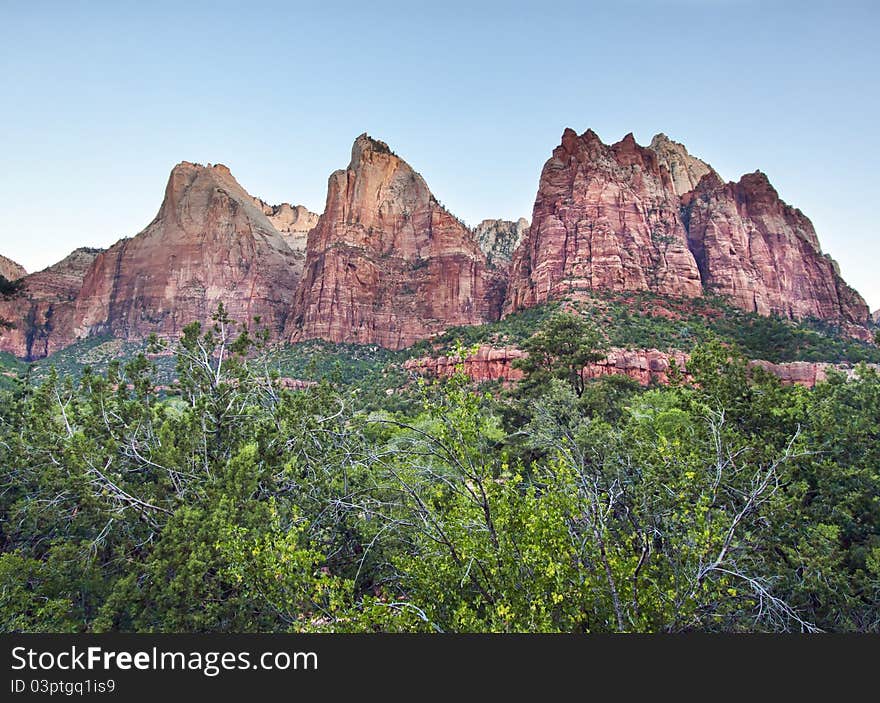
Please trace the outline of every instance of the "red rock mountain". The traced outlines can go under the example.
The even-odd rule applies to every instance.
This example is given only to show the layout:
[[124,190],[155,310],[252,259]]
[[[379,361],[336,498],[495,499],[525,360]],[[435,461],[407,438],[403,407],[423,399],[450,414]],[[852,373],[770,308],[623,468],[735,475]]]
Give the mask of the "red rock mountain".
[[0,275],[8,281],[14,281],[27,275],[27,271],[20,265],[14,261],[4,256],[0,255]]
[[785,204],[762,173],[747,174],[738,183],[724,183],[713,168],[661,133],[643,148],[631,136],[607,146],[590,130],[579,136],[568,128],[542,172],[530,227],[527,221],[485,220],[472,231],[439,204],[420,175],[381,142],[362,134],[354,143],[349,167],[330,175],[325,213],[319,217],[302,206],[270,205],[246,193],[226,167],[183,163],[173,168],[158,215],[141,233],[104,251],[80,249],[55,266],[28,276],[15,264],[0,256],[0,276],[21,279],[21,288],[0,298],[0,319],[12,322],[12,328],[0,327],[0,349],[31,359],[45,356],[83,337],[100,333],[135,340],[154,332],[173,338],[193,319],[207,323],[220,301],[239,322],[260,316],[276,338],[295,341],[313,338],[403,348],[452,326],[480,324],[522,308],[595,291],[647,291],[689,299],[716,291],[744,310],[796,318],[815,317],[838,323],[855,336],[869,340],[867,305],[841,278],[834,261],[822,254],[812,223],[799,211]]
[[679,213],[680,203],[670,174],[653,150],[637,145],[632,135],[608,147],[590,130],[579,136],[569,128],[543,168],[529,233],[514,256],[505,311],[510,312],[553,299],[593,290],[633,290],[688,297],[702,295],[699,268],[687,245],[687,235]]
[[819,318],[843,324],[855,336],[867,339],[868,309],[861,297],[841,279],[836,263],[822,253],[812,224],[801,212],[785,204],[762,173],[748,174],[737,183],[725,184],[712,168],[660,133],[647,149],[637,145],[631,135],[608,147],[590,130],[581,136],[568,129],[542,172],[530,232],[514,255],[505,312],[592,290],[643,290],[690,298],[709,291],[725,295],[739,308],[764,315],[777,314],[795,319]]
[[863,299],[844,282],[834,261],[821,253],[817,236],[810,220],[800,211],[785,204],[762,172],[744,175],[737,183],[725,183],[714,173],[704,176],[695,190],[683,198],[689,240],[707,289],[728,297],[737,307],[764,315],[775,314],[797,319],[810,317],[864,325],[868,318],[868,309]]
[[221,300],[234,320],[248,322],[257,315],[277,336],[286,324],[291,292],[296,288],[302,269],[302,256],[295,253],[250,196],[223,165],[206,166],[184,162],[172,169],[164,199],[156,218],[138,236],[118,242],[98,257],[86,276],[76,303],[76,335],[84,336],[101,332],[124,338],[142,338],[153,332],[166,336],[177,336],[185,325],[195,320],[207,323]]
[[11,322],[13,326],[7,329],[0,329],[0,349],[26,359],[42,358],[73,343],[77,339],[74,330],[76,326],[75,313],[76,299],[82,286],[84,277],[102,250],[98,249],[81,248],[76,250],[60,262],[42,271],[31,274],[21,279],[21,289],[9,298],[0,297],[0,318]]
[[288,324],[289,336],[293,341],[313,338],[378,345],[399,350],[453,325],[478,324],[498,318],[503,292],[503,281],[491,270],[471,231],[437,202],[422,177],[384,144],[364,134],[355,141],[349,166],[330,175],[325,210],[309,237],[304,274],[293,303],[294,315]]

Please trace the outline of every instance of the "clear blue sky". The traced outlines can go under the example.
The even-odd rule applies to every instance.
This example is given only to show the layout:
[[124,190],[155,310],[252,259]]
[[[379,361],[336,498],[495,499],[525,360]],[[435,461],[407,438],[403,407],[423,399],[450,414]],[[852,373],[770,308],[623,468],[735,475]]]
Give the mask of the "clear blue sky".
[[57,260],[79,245],[106,246],[143,228],[156,214],[170,167],[182,160],[227,164],[246,190],[271,202],[291,201],[322,211],[328,174],[348,163],[351,141],[363,130],[385,141],[424,175],[436,196],[469,224],[490,217],[530,217],[540,170],[567,125],[580,132],[591,126],[605,141],[615,141],[631,130],[641,144],[661,130],[709,162],[727,179],[761,168],[786,200],[814,219],[824,249],[840,262],[843,274],[875,308],[880,307],[880,241],[877,222],[880,10],[877,3],[752,0],[635,0],[610,2],[308,2],[53,2],[0,0],[0,189],[5,209],[0,224],[0,251],[34,271]]

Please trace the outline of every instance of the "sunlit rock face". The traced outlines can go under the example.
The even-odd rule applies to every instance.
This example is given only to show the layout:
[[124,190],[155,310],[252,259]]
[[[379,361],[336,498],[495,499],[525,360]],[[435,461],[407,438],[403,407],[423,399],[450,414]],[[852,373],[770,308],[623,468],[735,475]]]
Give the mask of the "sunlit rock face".
[[725,296],[739,308],[765,315],[776,314],[795,319],[816,318],[845,323],[864,324],[868,318],[868,309],[863,299],[844,282],[834,261],[821,253],[817,236],[810,220],[800,211],[785,204],[762,172],[744,175],[737,183],[724,183],[715,173],[704,176],[694,191],[684,196],[684,214],[689,240],[707,289]]
[[639,146],[630,134],[617,144],[606,145],[590,130],[579,136],[568,128],[542,171],[529,232],[514,255],[505,309],[506,313],[587,290],[644,291],[692,298],[703,294],[699,270],[687,242],[687,236],[680,214],[680,202],[669,172],[652,149]]
[[303,263],[302,252],[298,256],[253,199],[222,165],[206,166],[184,162],[173,168],[158,215],[142,232],[130,239],[122,240],[98,256],[86,276],[76,304],[76,335],[107,333],[124,338],[142,338],[152,333],[175,338],[192,320],[208,324],[219,302],[223,303],[233,319],[248,323],[256,316],[277,337],[286,325],[291,295],[299,281]]
[[454,325],[479,324],[499,318],[504,279],[491,269],[471,230],[439,204],[420,175],[381,142],[362,134],[354,143],[349,166],[330,175],[325,211],[309,235],[303,279],[295,297],[288,333],[292,340],[320,338],[332,341],[375,344],[394,349],[403,348]]

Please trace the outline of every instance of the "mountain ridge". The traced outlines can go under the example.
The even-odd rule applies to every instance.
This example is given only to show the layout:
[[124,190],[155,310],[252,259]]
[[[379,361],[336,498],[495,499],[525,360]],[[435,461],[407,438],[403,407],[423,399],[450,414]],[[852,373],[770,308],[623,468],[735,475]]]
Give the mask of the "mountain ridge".
[[[207,322],[220,301],[234,319],[247,323],[257,316],[276,341],[319,339],[399,349],[458,325],[479,325],[542,303],[588,295],[592,291],[643,292],[689,299],[716,292],[744,311],[795,319],[821,319],[866,342],[872,340],[867,304],[841,277],[836,262],[822,252],[813,224],[801,211],[785,203],[760,170],[726,183],[710,165],[661,132],[644,147],[631,135],[607,145],[592,131],[566,130],[542,170],[531,221],[486,219],[472,229],[440,204],[420,174],[383,142],[364,133],[354,140],[348,166],[329,175],[325,211],[319,215],[298,204],[271,205],[245,191],[225,165],[183,161],[172,169],[158,213],[142,231],[103,250],[79,249],[54,267],[18,278],[19,289],[0,300],[0,317],[13,325],[0,331],[0,349],[28,359],[39,358],[88,336],[108,334],[133,341],[154,333],[173,338],[191,321]],[[26,273],[11,262],[10,274]]]

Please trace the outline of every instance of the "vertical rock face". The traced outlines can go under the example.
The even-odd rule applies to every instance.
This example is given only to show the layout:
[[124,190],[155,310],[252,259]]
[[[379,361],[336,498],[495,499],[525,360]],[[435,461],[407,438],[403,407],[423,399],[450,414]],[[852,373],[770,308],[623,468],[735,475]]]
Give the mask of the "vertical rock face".
[[0,255],[0,276],[11,282],[21,278],[27,275],[27,271],[20,265],[14,261],[4,256]]
[[509,266],[514,252],[528,232],[529,222],[524,218],[514,221],[486,219],[481,222],[474,231],[478,244],[486,256],[488,265],[493,268],[505,268]]
[[711,166],[699,159],[689,154],[684,145],[669,139],[665,134],[661,133],[653,137],[649,147],[657,156],[659,164],[668,170],[675,193],[679,196],[693,190],[704,176],[710,173],[715,173]]
[[257,197],[253,200],[273,226],[282,236],[294,252],[304,256],[308,233],[318,223],[319,215],[310,211],[302,205],[292,205],[285,203],[278,205],[269,205]]
[[86,276],[76,306],[77,336],[108,332],[123,338],[142,338],[154,332],[164,336],[177,336],[188,323],[196,320],[207,323],[221,300],[233,319],[246,323],[258,315],[269,329],[278,335],[286,322],[290,293],[296,287],[303,263],[224,165],[206,166],[184,162],[173,168],[159,213],[146,229],[131,239],[122,240],[100,255]]
[[510,312],[555,298],[591,290],[644,290],[662,294],[691,297],[702,295],[699,270],[687,244],[687,236],[679,214],[680,202],[670,175],[653,150],[637,145],[632,135],[608,147],[590,130],[579,136],[568,128],[542,173],[529,233],[515,254],[504,312]]
[[304,274],[294,302],[295,318],[289,322],[289,335],[293,341],[312,338],[372,344],[400,349],[453,325],[477,324],[498,318],[504,282],[488,269],[486,259],[470,230],[437,202],[420,175],[382,143],[363,134],[354,143],[349,167],[331,174],[325,211],[310,234]]
[[714,172],[705,176],[694,191],[683,198],[685,219],[688,227],[690,245],[697,259],[706,287],[729,298],[737,307],[764,315],[777,314],[793,318],[815,318],[860,324],[868,320],[868,309],[863,299],[843,281],[834,261],[821,253],[817,236],[810,220],[798,210],[784,203],[762,172],[744,175],[738,183],[724,183]]
[[872,320],[875,324],[880,325],[880,308],[872,313]]
[[9,352],[19,357],[30,360],[44,357],[72,343],[76,339],[74,314],[76,298],[82,286],[84,277],[102,250],[98,249],[82,248],[76,250],[60,262],[42,271],[31,274],[20,280],[21,288],[12,296],[0,299],[0,318],[11,322],[13,326],[7,329],[0,328],[0,350]]

